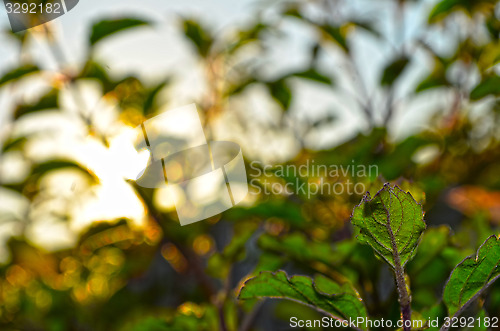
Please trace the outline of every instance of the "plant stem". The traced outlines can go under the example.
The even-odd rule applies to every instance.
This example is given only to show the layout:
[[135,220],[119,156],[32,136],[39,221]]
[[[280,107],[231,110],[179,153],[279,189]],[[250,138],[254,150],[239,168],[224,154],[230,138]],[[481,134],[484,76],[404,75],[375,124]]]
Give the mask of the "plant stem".
[[[394,269],[397,287],[398,292],[399,296],[399,301],[401,309],[401,313],[403,321],[403,331],[411,331],[411,298],[408,293],[407,286],[404,274],[404,270],[401,264],[400,257],[395,244],[395,240],[392,240],[394,253],[394,259],[395,269]],[[390,233],[392,237],[393,235],[392,230]],[[409,321],[408,326],[406,321]]]
[[[401,313],[403,321],[403,331],[411,331],[411,299],[408,293],[403,269],[399,264],[399,268],[396,268],[395,272],[396,274],[396,279],[397,287],[399,295],[399,301],[401,309]],[[409,321],[410,326],[406,326],[406,321]]]
[[388,221],[386,224],[386,228],[388,233],[390,237],[391,245],[393,256],[393,267],[395,274],[396,283],[399,296],[399,300],[401,312],[401,316],[403,321],[403,331],[411,331],[411,298],[408,292],[407,287],[404,270],[399,253],[395,236],[391,226],[391,215],[387,210],[387,217]]

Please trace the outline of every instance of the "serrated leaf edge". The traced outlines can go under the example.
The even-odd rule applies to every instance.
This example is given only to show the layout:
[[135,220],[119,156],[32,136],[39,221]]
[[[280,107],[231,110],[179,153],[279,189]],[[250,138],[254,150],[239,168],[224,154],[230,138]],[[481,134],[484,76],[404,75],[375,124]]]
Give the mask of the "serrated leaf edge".
[[[500,278],[500,274],[492,279],[487,283],[472,297],[467,301],[454,313],[452,317],[457,317],[461,315],[467,308],[471,304],[489,288],[494,282]],[[492,235],[485,240],[477,250],[476,253],[469,256],[465,258],[459,263],[455,267],[452,271],[449,277],[444,286],[443,293],[447,286],[452,276],[456,269],[460,266],[466,261],[470,259],[474,259],[474,263],[479,261],[479,254],[484,245],[492,238],[494,238],[498,241],[500,238],[495,235]],[[440,330],[444,331],[449,329],[444,326]]]
[[[302,292],[298,290],[292,282],[295,278],[300,277],[305,277],[310,279],[314,290],[319,294],[328,298],[332,298],[344,295],[352,296],[352,294],[347,292],[337,293],[333,294],[329,294],[322,291],[317,288],[314,278],[306,276],[296,275],[289,277],[285,270],[279,270],[274,272],[264,271],[259,272],[259,274],[245,281],[242,286],[240,292],[237,297],[238,300],[245,300],[241,299],[241,295],[247,284],[263,274],[269,274],[273,276],[276,276],[281,273],[284,274],[289,286],[299,293],[304,297],[305,301],[299,301],[299,300],[287,297],[271,296],[259,297],[262,298],[268,298],[281,299],[293,301],[310,307],[316,310],[324,313],[330,317],[339,321],[348,321],[341,317],[334,315],[330,312],[326,311],[310,302],[309,298],[302,294]],[[362,302],[363,301],[358,292],[353,286],[352,288],[356,298]],[[363,331],[362,329],[355,327],[350,327],[353,329],[359,331]],[[336,310],[338,308],[332,307]]]

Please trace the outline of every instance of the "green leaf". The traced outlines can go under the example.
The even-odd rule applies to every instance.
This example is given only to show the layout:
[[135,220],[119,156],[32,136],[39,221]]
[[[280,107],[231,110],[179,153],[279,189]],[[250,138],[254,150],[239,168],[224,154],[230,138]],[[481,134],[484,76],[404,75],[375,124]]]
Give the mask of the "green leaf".
[[490,35],[490,36],[493,40],[497,39],[500,33],[500,22],[495,15],[491,15],[486,21],[485,27],[486,27]]
[[247,87],[257,82],[256,78],[251,77],[249,78],[243,79],[242,81],[237,83],[238,84],[230,84],[224,93],[226,97],[227,96],[234,96],[239,94],[245,91]]
[[301,72],[295,73],[291,76],[307,79],[321,83],[329,85],[333,85],[333,83],[332,79],[324,75],[313,69],[311,69]]
[[167,79],[154,86],[146,91],[147,93],[144,103],[143,112],[145,116],[152,114],[156,111],[155,104],[155,100],[162,90],[167,86],[171,79]]
[[36,103],[29,105],[20,105],[15,111],[14,115],[14,119],[18,119],[23,116],[28,114],[51,109],[55,109],[59,108],[59,90],[53,89],[39,99]]
[[326,37],[334,41],[345,53],[349,53],[349,47],[347,43],[346,35],[344,34],[345,30],[340,27],[337,27],[329,25],[326,25],[321,27],[321,28],[324,33]]
[[277,238],[267,234],[261,236],[257,242],[262,249],[278,253],[284,253],[290,258],[303,263],[312,262],[321,262],[329,266],[334,266],[340,263],[344,255],[333,250],[331,246],[327,243],[310,241],[306,239],[305,235],[299,233],[295,233],[283,238]]
[[497,2],[496,0],[478,0],[474,1],[466,0],[443,0],[434,7],[429,16],[429,22],[433,23],[443,19],[453,12],[457,10],[462,10],[471,17],[477,12],[481,12],[484,13],[488,11],[494,15],[493,11]]
[[426,330],[432,331],[436,331],[440,329],[441,323],[439,323],[436,326],[434,321],[439,320],[437,321],[443,320],[446,316],[446,309],[443,303],[441,302],[440,302],[428,308],[423,310],[422,315],[427,321],[431,321],[433,325],[428,325],[428,329]]
[[470,96],[470,100],[476,101],[485,97],[489,95],[493,95],[497,96],[500,95],[500,76],[493,76],[487,78],[480,83],[471,91]]
[[239,294],[239,300],[245,300],[263,298],[277,298],[295,301],[311,307],[317,310],[325,313],[334,319],[343,320],[355,319],[359,317],[366,317],[367,313],[361,298],[357,292],[350,283],[339,284],[323,276],[319,275],[315,277],[314,282],[311,278],[304,276],[296,276],[288,277],[284,271],[278,271],[274,273],[268,272],[262,272],[257,276],[250,279],[245,282]]
[[175,314],[165,311],[160,310],[152,316],[143,317],[138,321],[133,320],[125,324],[124,327],[117,329],[121,331],[140,331],[144,330],[153,331],[209,331],[220,329],[217,312],[215,306],[210,306],[198,305],[191,303],[185,303],[189,306],[195,307],[198,313],[190,312],[182,312],[178,310]]
[[5,141],[2,147],[2,154],[12,150],[22,150],[28,140],[28,136],[19,136],[21,137],[14,138],[10,138]]
[[1,79],[0,77],[0,86],[2,86],[6,84],[24,77],[28,75],[39,71],[38,67],[34,65],[29,64],[17,68],[9,72],[5,73]]
[[94,24],[91,32],[90,43],[92,46],[96,44],[103,39],[121,31],[139,26],[150,25],[148,21],[143,20],[134,18],[119,18],[121,19],[103,20]]
[[75,169],[80,171],[86,175],[91,181],[95,183],[98,182],[98,178],[88,169],[72,160],[51,160],[46,162],[38,164],[33,168],[32,172],[31,177],[40,177],[52,171],[60,170],[65,169]]
[[443,0],[437,4],[432,10],[429,16],[429,22],[435,21],[441,17],[446,16],[446,14],[450,13],[454,7],[458,6],[459,4],[460,6],[463,1],[461,0]]
[[108,73],[106,69],[100,64],[96,62],[92,61],[88,61],[85,65],[81,73],[79,74],[78,78],[87,78],[94,79],[98,80],[103,87],[103,93],[105,94],[115,89],[118,83],[111,78]]
[[259,40],[261,35],[265,31],[270,29],[270,27],[263,23],[258,23],[246,30],[242,30],[238,32],[237,37],[234,43],[228,46],[226,50],[227,54],[233,54],[244,46],[251,43]]
[[447,247],[449,241],[450,231],[450,227],[443,225],[436,228],[431,228],[426,231],[423,235],[416,254],[415,257],[408,266],[409,273],[413,274],[417,274],[423,270],[430,263]]
[[381,84],[385,86],[390,86],[394,84],[394,83],[400,76],[403,72],[407,66],[409,62],[409,59],[405,56],[404,56],[397,59],[388,65],[384,70],[381,81]]
[[273,217],[276,218],[281,218],[294,227],[303,228],[307,225],[301,208],[298,204],[285,200],[271,200],[267,201],[263,201],[251,207],[246,208],[242,207],[236,207],[229,210],[224,214],[228,219],[240,221],[243,219],[254,217],[269,218]]
[[456,266],[451,275],[444,289],[443,296],[443,300],[448,310],[449,316],[458,316],[473,302],[491,285],[500,277],[500,240],[495,236],[490,236],[481,246],[478,250],[476,255],[468,257]]
[[243,260],[246,256],[246,251],[245,246],[254,234],[255,230],[253,226],[245,226],[242,232],[236,233],[230,243],[226,246],[222,252],[217,252],[210,257],[207,264],[207,273],[216,278],[225,279],[227,278],[231,269],[236,262]]
[[302,15],[298,6],[292,6],[286,10],[283,14],[285,16],[295,17],[296,18],[303,19],[303,15]]
[[288,85],[283,78],[274,82],[267,83],[268,88],[271,95],[281,106],[285,111],[289,109],[292,99],[292,94],[291,90]]
[[427,77],[422,81],[420,83],[417,87],[416,89],[416,93],[422,92],[423,91],[440,87],[446,86],[450,85],[444,74],[444,72],[434,72]]
[[358,27],[368,32],[374,36],[375,37],[380,38],[383,36],[382,35],[374,26],[373,22],[367,21],[353,21],[349,24],[351,24],[356,27]]
[[361,243],[368,244],[374,249],[378,256],[384,260],[396,270],[405,266],[407,262],[411,260],[415,254],[419,239],[426,226],[423,220],[423,211],[421,206],[414,199],[411,194],[402,190],[397,186],[393,187],[388,183],[371,199],[369,191],[363,198],[360,204],[354,208],[353,214],[351,218],[352,223],[356,228],[357,238]]
[[151,317],[147,317],[128,327],[123,330],[132,331],[148,330],[155,331],[166,331],[170,330],[166,321],[166,319],[162,318]]
[[195,45],[200,56],[205,57],[207,56],[213,43],[213,39],[211,35],[197,22],[193,20],[183,20],[183,25],[185,36],[192,41],[194,45]]

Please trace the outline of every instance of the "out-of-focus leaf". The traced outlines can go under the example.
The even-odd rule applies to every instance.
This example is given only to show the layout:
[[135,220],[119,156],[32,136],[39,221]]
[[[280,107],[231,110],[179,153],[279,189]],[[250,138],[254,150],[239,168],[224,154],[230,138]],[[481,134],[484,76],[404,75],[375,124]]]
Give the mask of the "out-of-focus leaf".
[[150,22],[141,19],[133,18],[118,18],[120,19],[103,20],[94,24],[92,28],[90,39],[90,45],[95,45],[100,41],[121,31],[136,27],[150,25]]
[[339,252],[335,252],[329,244],[322,242],[316,242],[308,241],[305,236],[299,233],[295,233],[283,238],[277,238],[270,235],[262,235],[257,242],[262,249],[284,254],[289,258],[305,263],[310,262],[321,262],[327,264],[325,265],[333,266],[342,260],[343,256]]
[[187,19],[183,21],[184,33],[187,38],[191,40],[196,47],[198,52],[200,56],[205,57],[207,56],[213,43],[213,39],[209,32],[207,32],[197,21]]
[[238,50],[245,45],[253,42],[259,40],[261,33],[269,28],[269,26],[263,23],[259,23],[246,30],[243,30],[238,33],[238,36],[236,41],[228,47],[227,52],[231,54],[235,53]]
[[166,321],[166,319],[160,318],[151,317],[147,317],[135,323],[134,325],[130,326],[124,328],[123,331],[139,331],[143,330],[160,331],[166,331],[171,330],[168,325]]
[[386,128],[374,128],[369,135],[359,134],[350,140],[335,148],[335,152],[329,151],[321,152],[317,153],[316,160],[317,164],[332,165],[350,164],[353,162],[356,164],[373,164],[375,157],[379,152],[385,141],[387,134]]
[[454,247],[446,247],[441,254],[450,269],[454,269],[458,263],[459,263],[464,260],[467,256],[470,256],[473,252],[473,250],[469,249],[461,250]]
[[258,274],[259,272],[266,271],[273,271],[277,270],[283,266],[286,262],[286,259],[277,255],[264,252],[261,256],[260,255],[259,261],[253,272],[253,274]]
[[380,32],[375,29],[377,28],[374,27],[372,22],[366,21],[359,21],[355,20],[349,23],[356,27],[358,27],[370,33],[374,36],[376,37],[380,37],[382,36]]
[[17,80],[26,76],[40,71],[38,70],[40,70],[36,65],[28,64],[14,69],[4,74],[0,79],[0,86],[2,86],[10,82]]
[[486,21],[486,27],[489,33],[491,38],[496,39],[499,37],[500,31],[500,20],[495,16],[497,15],[491,15]]
[[236,84],[229,86],[225,92],[226,97],[227,96],[232,96],[237,95],[241,93],[248,87],[254,83],[258,82],[255,78],[251,77],[250,77]]
[[239,220],[251,217],[273,218],[281,218],[287,222],[294,226],[301,227],[305,226],[305,219],[302,213],[302,210],[299,205],[288,201],[279,201],[274,200],[268,201],[261,202],[252,207],[244,208],[237,207],[229,210],[224,215],[229,219]]
[[245,227],[244,232],[235,234],[235,235],[231,241],[224,249],[222,252],[213,254],[208,260],[207,271],[212,276],[222,279],[224,279],[228,276],[230,269],[233,265],[235,263],[243,259],[246,254],[245,247],[248,241],[254,234],[253,228],[249,228]]
[[149,89],[148,89],[146,97],[143,108],[144,108],[144,115],[147,116],[153,113],[154,113],[155,109],[154,106],[154,102],[156,98],[162,90],[166,87],[169,82],[169,80],[164,80],[155,86]]
[[[93,251],[104,246],[110,245],[122,240],[125,238],[130,239],[132,231],[128,225],[126,219],[120,219],[113,222],[105,222],[93,224],[92,226],[80,235],[79,242],[79,246],[82,251],[92,252]],[[115,234],[114,238],[108,234]],[[121,235],[115,235],[119,233]]]
[[369,246],[359,244],[354,239],[351,239],[336,243],[335,248],[344,259],[340,266],[339,271],[354,283],[358,282],[360,277],[364,277],[369,278],[380,269],[380,261],[375,256]]
[[165,331],[169,330],[174,331],[210,331],[219,329],[215,307],[211,306],[203,306],[192,303],[185,303],[178,313],[174,314],[164,314],[167,316],[161,317],[147,317],[130,325],[127,325],[120,330],[125,331],[138,331],[142,330],[155,331]]
[[450,85],[444,74],[445,73],[440,71],[438,72],[434,72],[432,73],[427,77],[417,86],[416,91],[418,93],[427,90],[440,87],[446,86]]
[[15,110],[14,115],[14,119],[18,119],[23,116],[28,114],[46,110],[57,109],[59,108],[59,90],[53,89],[39,99],[36,103],[29,105],[21,105]]
[[24,136],[23,136],[11,139],[7,139],[4,143],[2,147],[2,153],[4,153],[13,150],[19,150],[23,148],[25,144],[28,140],[28,137]]
[[496,42],[487,44],[482,50],[477,63],[479,69],[481,73],[485,73],[486,71],[500,62],[500,42]]
[[[183,304],[183,306],[188,308],[186,313],[179,313],[171,319],[168,320],[169,330],[208,331],[216,330],[220,329],[216,307],[213,305],[198,305],[191,303]],[[177,309],[181,311],[183,309]]]
[[394,269],[404,267],[406,263],[414,257],[420,237],[426,226],[423,220],[423,211],[421,206],[414,199],[410,193],[402,191],[398,186],[393,187],[389,184],[385,184],[384,186],[372,199],[369,192],[365,195],[360,204],[355,208],[351,219],[352,223],[356,228],[357,238],[361,243],[368,244],[374,249],[378,256],[384,260]]
[[416,254],[414,259],[409,263],[408,268],[408,272],[412,275],[416,275],[438,256],[448,244],[450,232],[450,227],[442,225],[444,226],[428,229],[423,235]]
[[[429,308],[424,310],[422,314],[428,321],[433,320],[431,321],[437,320],[435,319],[442,320],[445,316],[446,318],[446,308],[442,302],[438,302],[440,303],[436,304]],[[440,324],[438,325],[428,326],[430,327],[426,330],[433,331],[438,331],[441,326]]]
[[[442,255],[439,255],[434,259],[428,262],[418,274],[411,273],[409,272],[410,278],[412,275],[415,277],[411,278],[412,284],[416,288],[422,289],[426,288],[435,290],[436,288],[441,287],[446,280],[449,275],[452,268],[448,267],[446,262]],[[435,300],[439,300],[436,297]]]
[[431,23],[439,21],[445,18],[450,14],[456,10],[461,10],[465,11],[468,15],[472,17],[476,12],[480,12],[484,13],[488,12],[494,15],[493,13],[497,0],[482,0],[478,1],[460,0],[442,0],[434,7],[429,16],[429,22]]
[[500,95],[500,76],[492,76],[485,79],[480,83],[471,91],[470,96],[470,100],[476,101],[481,99],[489,95],[494,95],[496,96]]
[[297,18],[302,19],[303,17],[298,6],[292,6],[288,8],[287,9],[282,15],[289,16]]
[[481,246],[478,250],[476,255],[467,258],[457,265],[453,271],[444,289],[443,296],[443,301],[447,307],[449,316],[458,316],[476,299],[490,286],[500,277],[500,240],[495,236],[490,236]]
[[460,5],[465,1],[461,0],[442,0],[433,8],[429,16],[429,21],[431,22],[436,20],[440,17],[446,16],[446,14],[450,13],[453,8]]
[[333,114],[330,114],[325,117],[315,121],[312,123],[312,127],[315,128],[319,128],[330,125],[334,123],[338,120],[338,117]]
[[38,164],[33,168],[32,173],[32,177],[34,176],[39,177],[44,175],[52,171],[64,169],[75,169],[80,171],[86,175],[93,182],[98,182],[98,178],[88,169],[79,164],[74,161],[70,160],[51,160],[46,162]]
[[388,65],[384,70],[381,80],[381,84],[385,86],[392,86],[394,83],[401,75],[407,66],[409,62],[409,61],[408,57],[404,56],[397,59]]
[[102,65],[94,61],[90,61],[85,64],[84,68],[78,77],[79,78],[89,78],[98,80],[102,85],[104,94],[105,94],[115,89],[115,88],[118,83],[113,80],[108,74],[106,70]]
[[267,83],[268,88],[271,95],[281,106],[285,111],[289,109],[292,99],[292,92],[288,85],[283,78],[276,81]]
[[321,275],[316,276],[313,282],[311,278],[304,276],[296,276],[288,277],[284,271],[278,271],[274,273],[268,272],[263,272],[258,275],[246,281],[239,294],[239,299],[244,300],[260,298],[278,298],[296,301],[309,306],[323,312],[336,319],[345,320],[354,319],[367,316],[366,309],[359,295],[350,283],[339,284]]
[[346,30],[341,27],[337,27],[329,25],[325,25],[321,27],[321,28],[327,38],[335,42],[344,52],[349,53],[349,47],[347,43],[346,34],[345,36],[345,31]]
[[[422,186],[416,183],[409,180],[401,179],[397,181],[397,185],[403,190],[410,193],[419,204],[424,205],[426,201],[426,194],[423,189]],[[444,231],[446,230],[441,230]]]
[[302,72],[294,73],[293,76],[306,79],[329,85],[333,85],[333,81],[331,78],[324,75],[313,69],[310,69]]
[[390,152],[385,154],[372,163],[378,164],[379,169],[377,170],[388,180],[394,180],[402,176],[407,176],[408,172],[411,174],[411,170],[415,168],[415,163],[412,158],[418,150],[427,146],[437,143],[436,139],[428,136],[411,136],[396,145],[394,149]]
[[[316,310],[297,302],[289,300],[281,300],[276,302],[274,312],[276,318],[281,320],[288,321],[294,317],[300,320],[320,320],[324,315]],[[306,328],[309,330],[322,330],[319,328]]]

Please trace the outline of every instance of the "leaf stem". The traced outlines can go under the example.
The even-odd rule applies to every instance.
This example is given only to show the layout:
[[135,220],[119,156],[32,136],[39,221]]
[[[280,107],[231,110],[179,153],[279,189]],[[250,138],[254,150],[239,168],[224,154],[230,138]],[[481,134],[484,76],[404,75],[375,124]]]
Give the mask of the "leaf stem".
[[[389,221],[386,226],[390,235],[394,259],[394,269],[396,281],[397,288],[399,296],[399,300],[403,322],[403,331],[411,331],[411,298],[407,290],[407,286],[404,274],[404,269],[401,263],[400,257],[396,243],[395,237],[390,224],[390,215],[388,214]],[[408,326],[406,321],[410,321]]]
[[[399,255],[397,260],[395,259],[396,268],[395,271],[397,288],[399,295],[399,301],[401,309],[401,313],[403,321],[403,331],[411,331],[411,298],[407,290],[406,279],[405,281],[404,271],[399,262]],[[406,321],[410,321],[408,326]]]

